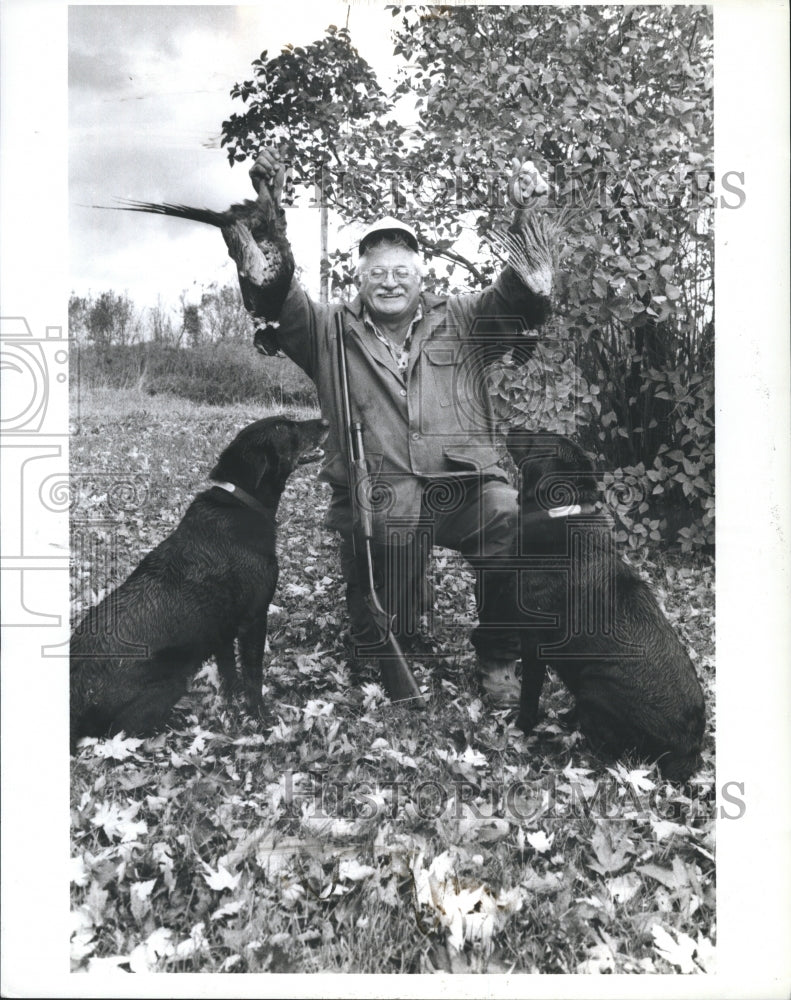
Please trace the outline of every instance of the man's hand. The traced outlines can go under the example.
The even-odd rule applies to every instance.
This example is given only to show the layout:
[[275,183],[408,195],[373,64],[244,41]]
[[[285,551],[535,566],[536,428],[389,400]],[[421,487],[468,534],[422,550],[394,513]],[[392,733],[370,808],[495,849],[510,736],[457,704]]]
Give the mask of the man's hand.
[[272,196],[276,205],[279,205],[283,187],[285,174],[285,169],[275,150],[265,148],[260,151],[256,160],[249,172],[254,189],[258,194],[262,183]]
[[508,181],[508,192],[511,203],[518,207],[524,207],[530,198],[547,194],[549,190],[549,185],[536,166],[531,160],[522,161],[515,156],[511,162],[513,172]]

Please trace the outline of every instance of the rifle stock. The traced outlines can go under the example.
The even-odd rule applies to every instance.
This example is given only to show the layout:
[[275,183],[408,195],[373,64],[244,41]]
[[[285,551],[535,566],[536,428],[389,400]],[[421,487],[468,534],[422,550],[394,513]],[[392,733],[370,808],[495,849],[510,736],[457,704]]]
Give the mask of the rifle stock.
[[383,683],[389,697],[393,702],[412,701],[415,707],[424,707],[424,698],[392,630],[392,619],[381,604],[376,593],[372,547],[373,539],[373,514],[366,497],[368,473],[364,452],[362,422],[353,420],[343,324],[340,312],[334,316],[344,430],[344,439],[347,461],[353,529],[353,543],[359,573],[363,569],[362,579],[366,592],[366,602],[371,620],[378,634],[379,642],[358,648],[360,653],[375,656],[379,662]]

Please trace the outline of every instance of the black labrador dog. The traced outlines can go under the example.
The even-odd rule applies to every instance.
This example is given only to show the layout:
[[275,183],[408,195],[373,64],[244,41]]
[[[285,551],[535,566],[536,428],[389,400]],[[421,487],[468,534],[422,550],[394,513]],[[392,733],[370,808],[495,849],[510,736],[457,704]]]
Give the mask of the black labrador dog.
[[[329,427],[324,419],[300,421],[278,416],[261,419],[242,429],[221,455],[209,477],[217,484],[195,497],[177,528],[140,563],[130,576],[88,613],[72,635],[70,649],[70,731],[72,752],[81,736],[101,736],[123,730],[130,735],[145,735],[161,727],[175,703],[187,690],[188,681],[206,659],[215,655],[226,697],[243,690],[251,713],[261,711],[262,667],[267,629],[267,612],[278,580],[275,513],[287,479],[298,463],[318,456]],[[234,638],[239,642],[241,685],[237,676]]]
[[577,723],[594,746],[615,757],[630,749],[659,760],[661,774],[674,781],[684,781],[698,768],[705,723],[704,698],[694,667],[646,583],[616,555],[612,516],[598,504],[598,489],[592,462],[576,444],[558,435],[511,430],[506,445],[520,473],[520,601],[523,671],[518,725],[527,733],[535,726],[546,667],[549,663],[575,696]]

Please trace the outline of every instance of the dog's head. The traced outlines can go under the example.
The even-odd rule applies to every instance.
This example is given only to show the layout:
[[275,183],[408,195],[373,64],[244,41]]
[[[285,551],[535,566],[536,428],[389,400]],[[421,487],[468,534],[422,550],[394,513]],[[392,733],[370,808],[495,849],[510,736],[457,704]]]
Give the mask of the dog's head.
[[521,504],[534,503],[545,509],[593,503],[598,499],[598,491],[593,462],[579,446],[564,436],[543,432],[534,433],[512,428],[506,436],[506,446],[519,471]]
[[262,492],[279,494],[297,464],[322,457],[321,446],[328,435],[329,423],[323,418],[301,421],[284,416],[274,416],[261,419],[243,428],[220,456],[209,477],[213,480],[230,482],[254,495]]

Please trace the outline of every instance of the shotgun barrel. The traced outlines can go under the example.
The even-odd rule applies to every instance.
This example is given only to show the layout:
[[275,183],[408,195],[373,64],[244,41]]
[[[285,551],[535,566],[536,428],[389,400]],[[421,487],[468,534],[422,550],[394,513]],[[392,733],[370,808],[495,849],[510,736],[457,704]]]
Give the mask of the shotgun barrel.
[[368,472],[365,459],[362,422],[353,419],[345,340],[342,317],[339,311],[334,317],[344,431],[344,445],[346,453],[353,527],[353,540],[355,556],[371,621],[378,634],[378,642],[358,648],[362,655],[368,654],[378,659],[384,686],[390,699],[395,702],[412,701],[415,707],[424,707],[425,701],[392,629],[392,618],[381,604],[376,592],[373,556],[373,515],[370,503],[366,499],[368,492]]

